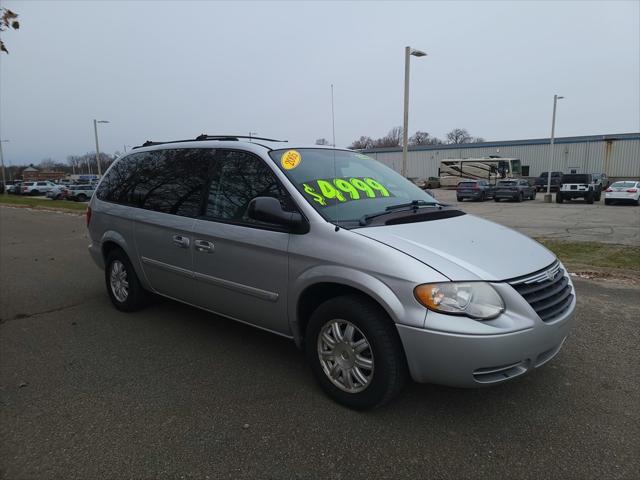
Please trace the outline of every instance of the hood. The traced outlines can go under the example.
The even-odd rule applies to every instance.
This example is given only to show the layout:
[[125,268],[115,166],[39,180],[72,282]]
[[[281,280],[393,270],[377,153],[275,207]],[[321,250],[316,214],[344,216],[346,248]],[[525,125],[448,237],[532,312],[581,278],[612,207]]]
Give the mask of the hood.
[[555,261],[555,255],[537,242],[526,236],[504,226],[468,214],[456,217],[431,221],[361,228],[353,231],[406,253],[453,280],[476,280],[499,281],[525,275],[543,269]]

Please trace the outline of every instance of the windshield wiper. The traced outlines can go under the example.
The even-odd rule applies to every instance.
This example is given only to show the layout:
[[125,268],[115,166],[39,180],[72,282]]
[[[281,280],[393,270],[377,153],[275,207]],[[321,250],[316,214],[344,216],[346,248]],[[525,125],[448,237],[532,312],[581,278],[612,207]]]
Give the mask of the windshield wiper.
[[413,200],[412,202],[406,203],[387,206],[384,211],[377,212],[370,214],[366,214],[362,216],[359,220],[360,226],[366,226],[368,222],[372,219],[380,216],[389,214],[396,211],[401,211],[405,209],[409,211],[416,211],[422,207],[435,207],[442,208],[443,205],[437,202],[428,202],[424,200]]

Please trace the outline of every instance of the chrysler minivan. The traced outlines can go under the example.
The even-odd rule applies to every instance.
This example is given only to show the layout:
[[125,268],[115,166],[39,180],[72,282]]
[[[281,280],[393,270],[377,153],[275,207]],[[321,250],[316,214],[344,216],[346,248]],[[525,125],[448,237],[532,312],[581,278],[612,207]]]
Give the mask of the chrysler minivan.
[[305,147],[266,139],[203,135],[192,141],[148,142],[115,161],[105,174],[88,206],[87,221],[91,242],[89,252],[104,272],[108,295],[117,309],[128,312],[143,308],[154,293],[290,338],[302,349],[319,384],[330,397],[351,408],[366,409],[382,405],[398,394],[407,379],[461,387],[495,386],[543,366],[559,352],[569,332],[576,301],[571,278],[554,254],[527,236],[443,204],[385,165],[357,151],[318,146]]

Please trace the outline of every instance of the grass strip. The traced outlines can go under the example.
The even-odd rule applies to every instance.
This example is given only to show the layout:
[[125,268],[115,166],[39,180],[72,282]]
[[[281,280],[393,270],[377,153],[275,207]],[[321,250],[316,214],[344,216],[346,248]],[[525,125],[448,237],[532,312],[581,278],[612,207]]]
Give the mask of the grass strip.
[[14,206],[20,206],[34,208],[42,208],[57,209],[77,211],[85,211],[87,207],[87,203],[62,200],[52,200],[44,198],[15,195],[9,195],[5,193],[0,195],[0,204]]
[[607,271],[613,273],[640,273],[640,247],[592,242],[576,242],[546,239],[536,239],[557,255],[560,260],[572,271],[590,270],[601,271]]

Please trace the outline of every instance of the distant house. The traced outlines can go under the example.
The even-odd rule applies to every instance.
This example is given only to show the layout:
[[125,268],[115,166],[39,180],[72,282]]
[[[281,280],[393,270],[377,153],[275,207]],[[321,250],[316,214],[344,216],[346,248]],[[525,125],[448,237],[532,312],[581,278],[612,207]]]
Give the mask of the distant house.
[[64,172],[50,171],[41,171],[31,165],[22,171],[22,176],[24,181],[42,181],[49,180],[54,181],[58,180],[62,178],[66,175]]

